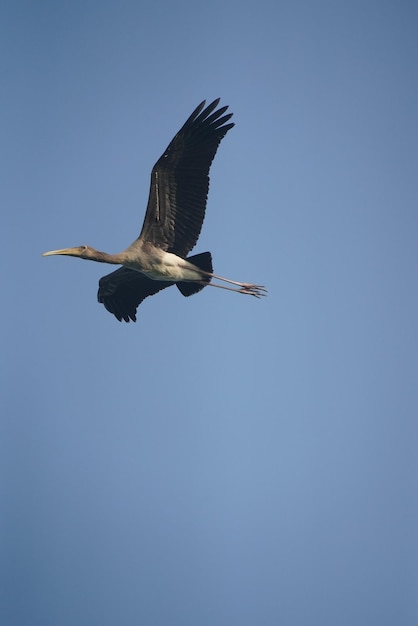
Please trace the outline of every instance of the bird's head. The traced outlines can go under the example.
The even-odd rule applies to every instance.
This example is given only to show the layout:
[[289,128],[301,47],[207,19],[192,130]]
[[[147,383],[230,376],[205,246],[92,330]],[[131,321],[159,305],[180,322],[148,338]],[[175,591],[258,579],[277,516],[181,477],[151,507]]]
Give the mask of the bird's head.
[[78,257],[84,259],[92,259],[95,255],[97,251],[90,247],[85,245],[76,247],[56,250],[54,250],[43,253],[43,256],[62,255]]

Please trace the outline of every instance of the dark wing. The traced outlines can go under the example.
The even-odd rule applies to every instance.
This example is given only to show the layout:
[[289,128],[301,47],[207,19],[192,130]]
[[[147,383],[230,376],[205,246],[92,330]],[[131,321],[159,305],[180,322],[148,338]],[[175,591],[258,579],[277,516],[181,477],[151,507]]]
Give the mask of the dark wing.
[[123,267],[103,277],[99,280],[98,301],[104,304],[105,308],[111,313],[120,321],[136,321],[136,310],[140,303],[147,297],[155,294],[163,289],[175,284],[167,281],[155,281],[136,271]]
[[233,123],[226,124],[233,114],[223,115],[228,107],[224,106],[215,111],[219,103],[219,98],[205,108],[205,100],[197,107],[171,142],[152,170],[149,198],[144,223],[139,239],[149,242],[166,251],[185,257],[195,245],[199,236],[204,218],[209,185],[209,170],[221,140],[234,125]]

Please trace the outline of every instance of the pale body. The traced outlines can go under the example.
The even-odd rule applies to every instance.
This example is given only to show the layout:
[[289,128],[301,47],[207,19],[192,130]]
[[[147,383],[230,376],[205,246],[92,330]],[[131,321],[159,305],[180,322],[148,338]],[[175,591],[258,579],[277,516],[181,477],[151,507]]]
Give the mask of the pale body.
[[137,259],[125,260],[122,265],[133,270],[137,271],[154,280],[174,282],[182,282],[189,281],[194,282],[202,280],[202,272],[191,263],[172,253],[162,251],[152,247],[145,259],[141,259],[140,264]]

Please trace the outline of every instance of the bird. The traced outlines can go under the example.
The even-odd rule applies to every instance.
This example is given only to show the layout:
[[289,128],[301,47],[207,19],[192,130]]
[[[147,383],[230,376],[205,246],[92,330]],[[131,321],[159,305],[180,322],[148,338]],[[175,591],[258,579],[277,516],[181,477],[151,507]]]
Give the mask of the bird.
[[[228,106],[218,106],[220,102],[219,97],[207,106],[205,100],[196,107],[152,168],[149,196],[143,225],[139,237],[121,253],[109,254],[85,245],[45,252],[42,256],[65,255],[105,263],[123,266],[99,280],[98,301],[121,322],[137,321],[137,309],[144,299],[174,284],[186,298],[200,291],[207,285],[258,298],[267,294],[265,286],[236,281],[214,274],[211,253],[205,252],[189,256],[199,237],[205,215],[209,185],[209,170],[221,141],[235,124],[229,121],[233,114],[227,112]],[[225,284],[213,283],[212,278]]]

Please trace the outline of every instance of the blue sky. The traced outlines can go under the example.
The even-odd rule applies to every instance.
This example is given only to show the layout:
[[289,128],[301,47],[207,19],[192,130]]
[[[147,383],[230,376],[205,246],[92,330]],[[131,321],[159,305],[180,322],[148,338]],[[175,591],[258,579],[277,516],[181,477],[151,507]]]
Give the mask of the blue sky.
[[[149,2],[4,2],[1,11],[2,204],[3,304],[1,308],[1,509],[2,624],[61,625],[325,626],[417,624],[418,335],[417,254],[418,159],[417,4],[412,2]],[[235,128],[225,137],[212,168],[207,217],[195,253],[211,249],[217,274],[267,285],[270,296],[260,301],[209,288],[187,300],[172,288],[142,303],[136,324],[120,324],[96,302],[97,283],[106,267],[72,258],[42,258],[44,250],[87,244],[109,252],[119,252],[135,239],[142,225],[152,165],[198,102],[220,96],[234,114]]]

